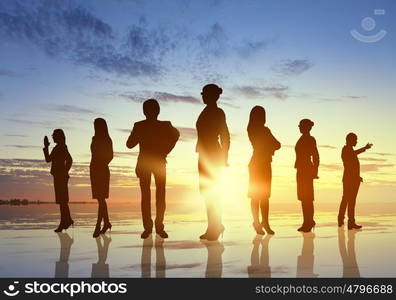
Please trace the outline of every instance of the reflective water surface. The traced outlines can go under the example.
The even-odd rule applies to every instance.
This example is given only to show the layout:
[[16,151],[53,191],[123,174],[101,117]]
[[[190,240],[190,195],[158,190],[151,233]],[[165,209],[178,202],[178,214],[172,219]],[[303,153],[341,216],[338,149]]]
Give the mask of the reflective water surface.
[[259,236],[255,235],[249,218],[236,218],[223,220],[226,228],[223,238],[216,242],[202,242],[197,238],[205,229],[205,221],[182,215],[167,215],[166,220],[166,228],[169,234],[169,239],[163,240],[154,234],[146,240],[139,238],[142,228],[139,214],[132,212],[124,206],[109,206],[113,225],[113,231],[96,239],[92,238],[96,206],[86,203],[74,215],[76,226],[58,234],[53,232],[59,218],[56,205],[29,205],[25,207],[14,207],[4,206],[0,208],[0,229],[1,247],[0,276],[5,277],[259,277],[396,277],[395,214],[368,214],[360,216],[358,220],[365,227],[360,231],[349,231],[343,228],[337,228],[334,214],[327,212],[317,212],[317,226],[314,233],[303,234],[296,231],[302,217],[296,213],[273,212],[271,220],[275,235],[271,236]]

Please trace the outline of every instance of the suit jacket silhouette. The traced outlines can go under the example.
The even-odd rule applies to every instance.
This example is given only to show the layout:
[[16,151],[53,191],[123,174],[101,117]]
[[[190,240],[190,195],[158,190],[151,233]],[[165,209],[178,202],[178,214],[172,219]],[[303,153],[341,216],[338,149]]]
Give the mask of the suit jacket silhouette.
[[196,146],[196,152],[205,155],[206,158],[214,162],[219,158],[223,164],[227,161],[227,155],[230,145],[230,134],[227,125],[224,111],[216,106],[206,106],[199,116],[196,125],[198,139]]
[[48,149],[47,147],[43,148],[43,150],[46,162],[51,162],[51,168],[50,173],[55,177],[59,177],[58,176],[62,177],[69,178],[68,174],[68,170],[69,170],[72,164],[72,158],[68,150],[66,145],[61,145],[57,144],[52,150],[50,154],[49,155]]
[[359,154],[365,150],[357,149],[359,150],[354,150],[352,146],[347,145],[343,147],[341,155],[344,167],[343,180],[344,181],[361,181],[362,179],[360,176],[360,165],[358,157],[358,153]]
[[155,161],[155,163],[161,162],[166,163],[166,157],[174,147],[180,135],[179,131],[174,127],[172,125],[170,121],[148,120],[144,120],[135,123],[131,133],[127,141],[128,148],[132,148],[138,144],[140,149],[138,159],[138,163],[144,161]]

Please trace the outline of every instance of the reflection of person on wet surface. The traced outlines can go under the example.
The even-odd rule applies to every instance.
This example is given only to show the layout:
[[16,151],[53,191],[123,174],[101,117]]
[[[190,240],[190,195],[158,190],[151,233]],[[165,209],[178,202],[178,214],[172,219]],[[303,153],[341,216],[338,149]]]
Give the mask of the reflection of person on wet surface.
[[338,239],[339,249],[341,257],[343,264],[343,278],[360,278],[360,273],[356,258],[355,247],[355,236],[358,231],[352,230],[348,230],[348,243],[346,248],[345,241],[345,233],[343,228],[338,228]]
[[207,261],[207,265],[205,275],[206,278],[221,278],[222,274],[223,263],[222,262],[222,255],[224,251],[224,246],[222,242],[216,241],[202,241],[202,242],[206,247],[208,252]]
[[147,238],[152,232],[153,222],[151,216],[151,193],[150,186],[152,173],[154,175],[156,190],[156,210],[155,227],[156,233],[165,239],[169,236],[165,231],[163,222],[166,205],[165,200],[166,170],[166,157],[174,147],[180,135],[177,129],[173,127],[170,121],[161,121],[157,120],[160,110],[159,103],[154,99],[149,99],[143,103],[143,110],[146,120],[136,122],[128,139],[126,144],[128,148],[132,148],[139,144],[140,150],[135,171],[140,181],[141,195],[141,209],[143,221],[144,231],[141,235],[142,238]]
[[220,200],[216,190],[221,173],[221,168],[228,164],[228,152],[230,144],[230,137],[225,116],[224,111],[217,106],[217,102],[223,90],[215,84],[209,84],[204,86],[201,93],[203,101],[206,106],[200,114],[196,123],[197,135],[198,139],[197,141],[196,150],[199,154],[198,166],[200,191],[206,202],[208,225],[206,232],[199,238],[211,241],[217,240],[224,230],[221,219],[221,215]]
[[297,142],[295,148],[296,156],[295,167],[297,171],[296,177],[297,181],[297,192],[298,198],[301,202],[304,220],[302,226],[297,231],[308,232],[315,226],[314,215],[314,191],[313,180],[318,178],[319,155],[315,138],[310,135],[310,131],[315,123],[308,119],[302,119],[299,124],[299,128],[302,135]]
[[[111,238],[105,235],[101,235],[96,238],[97,249],[98,253],[98,259],[97,263],[92,264],[92,268],[91,277],[94,278],[109,278],[109,266],[106,262],[108,254],[108,251],[111,240]],[[103,240],[103,245],[101,242],[101,237]]]
[[[97,220],[93,236],[95,238],[99,236],[99,234],[104,234],[109,229],[111,230],[112,225],[109,220],[107,205],[106,200],[109,196],[109,189],[110,173],[108,165],[113,158],[113,152],[112,141],[109,135],[106,121],[101,118],[97,118],[94,122],[95,135],[93,136],[91,146],[91,152],[92,154],[90,166],[90,175],[92,194],[92,198],[98,200],[98,213]],[[103,219],[104,224],[102,230],[100,227]]]
[[[271,269],[269,265],[269,242],[273,235],[268,235],[263,239],[261,235],[257,235],[253,240],[253,246],[251,254],[251,264],[248,268],[248,274],[249,278],[271,278]],[[261,256],[259,253],[260,244],[261,246]]]
[[60,252],[59,261],[56,262],[55,271],[55,278],[68,278],[69,270],[69,263],[68,263],[70,255],[71,247],[74,241],[68,234],[69,233],[57,232],[58,237],[60,242]]
[[[143,240],[142,252],[141,261],[141,278],[151,278],[151,254],[153,246],[153,239],[151,235],[149,238]],[[156,255],[156,278],[165,278],[166,276],[165,272],[166,268],[166,261],[164,253],[164,249],[163,245],[164,241],[161,237],[156,236],[154,244]]]
[[343,180],[343,195],[342,200],[340,204],[338,218],[338,226],[341,227],[344,223],[344,218],[346,209],[348,209],[348,229],[360,229],[363,227],[361,225],[357,225],[355,221],[355,209],[356,199],[360,185],[363,180],[360,176],[360,165],[358,157],[359,154],[364,152],[372,147],[372,144],[368,143],[363,147],[357,150],[352,149],[357,145],[357,135],[353,133],[349,133],[346,137],[346,144],[342,150],[342,158],[344,167]]
[[298,256],[297,261],[297,272],[296,277],[303,277],[314,278],[318,277],[318,275],[314,273],[314,242],[315,234],[311,232],[307,232],[309,233],[303,233],[303,244],[300,256]]
[[[266,114],[265,109],[261,106],[255,106],[250,113],[249,123],[247,128],[249,139],[253,148],[253,153],[249,165],[249,196],[251,199],[251,209],[253,217],[253,226],[257,234],[264,235],[263,227],[268,234],[275,234],[270,227],[268,218],[269,212],[269,199],[271,192],[272,171],[271,166],[272,157],[275,151],[280,149],[281,145],[272,134],[269,128],[265,126],[266,118]],[[259,208],[261,211],[262,221],[259,220]]]
[[66,140],[65,135],[62,129],[54,129],[52,136],[56,145],[49,154],[48,148],[50,144],[46,135],[44,139],[44,146],[43,150],[46,162],[51,162],[51,169],[50,173],[52,174],[54,181],[55,196],[56,202],[60,207],[61,220],[59,226],[53,231],[59,232],[70,227],[74,222],[71,217],[68,204],[69,200],[68,187],[69,174],[68,173],[72,165],[72,158],[68,151],[65,140]]

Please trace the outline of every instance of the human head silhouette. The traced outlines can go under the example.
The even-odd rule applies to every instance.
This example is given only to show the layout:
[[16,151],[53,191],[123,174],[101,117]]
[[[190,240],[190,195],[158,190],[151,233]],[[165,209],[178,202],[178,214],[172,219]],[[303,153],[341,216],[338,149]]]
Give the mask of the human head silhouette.
[[160,111],[160,107],[158,101],[155,99],[147,99],[143,104],[143,112],[147,119],[157,119],[158,116]]
[[215,84],[208,84],[204,86],[201,93],[204,104],[208,105],[211,104],[215,104],[219,98],[222,93],[222,89],[218,86]]
[[314,121],[313,123],[310,119],[302,119],[299,123],[299,128],[301,133],[304,134],[308,134],[311,130],[314,125]]
[[108,129],[106,121],[102,118],[96,118],[94,121],[95,136],[98,137],[109,137]]
[[352,147],[356,146],[358,138],[356,134],[354,133],[348,133],[346,137],[346,144],[352,146]]
[[53,132],[52,136],[55,143],[58,144],[65,144],[65,135],[62,129],[55,129]]
[[251,111],[250,113],[249,122],[249,126],[264,126],[266,121],[266,113],[264,107],[260,106],[254,106]]

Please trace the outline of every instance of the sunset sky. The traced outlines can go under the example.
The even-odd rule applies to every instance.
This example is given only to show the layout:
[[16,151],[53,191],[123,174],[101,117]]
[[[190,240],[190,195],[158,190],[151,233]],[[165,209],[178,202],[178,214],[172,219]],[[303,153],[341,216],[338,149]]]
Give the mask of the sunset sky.
[[[223,173],[223,198],[237,206],[247,201],[247,167],[251,154],[251,146],[247,138],[246,129],[250,109],[255,105],[263,105],[267,112],[267,125],[282,145],[273,158],[273,192],[271,201],[281,203],[296,202],[294,159],[294,146],[299,136],[298,123],[301,118],[311,118],[315,123],[312,132],[318,143],[321,160],[319,179],[315,183],[317,201],[338,203],[341,195],[342,163],[340,153],[347,133],[354,132],[359,136],[358,148],[371,141],[373,148],[360,156],[362,175],[365,182],[360,191],[359,202],[394,202],[396,190],[395,111],[396,79],[396,5],[395,1],[294,1],[187,1],[145,1],[141,0],[93,1],[0,1],[0,199],[18,197],[53,201],[52,179],[42,153],[42,139],[56,128],[64,128],[69,150],[74,160],[71,172],[70,191],[72,201],[90,200],[89,176],[90,144],[93,133],[93,120],[99,116],[107,120],[114,147],[115,157],[111,164],[112,183],[110,196],[112,200],[129,201],[139,197],[134,168],[138,149],[128,150],[125,143],[134,122],[143,119],[142,100],[153,97],[159,100],[161,107],[160,119],[169,120],[181,131],[181,138],[168,160],[168,203],[187,203],[198,198],[197,155],[195,151],[195,122],[203,107],[200,92],[203,85],[216,82],[224,91],[219,104],[225,111],[231,134],[230,165]],[[354,29],[365,35],[373,35],[384,29],[387,34],[380,40],[371,44],[358,41],[349,32]],[[362,28],[361,21],[369,16],[377,23],[371,31]],[[374,9],[383,9],[383,14],[375,14]]]

